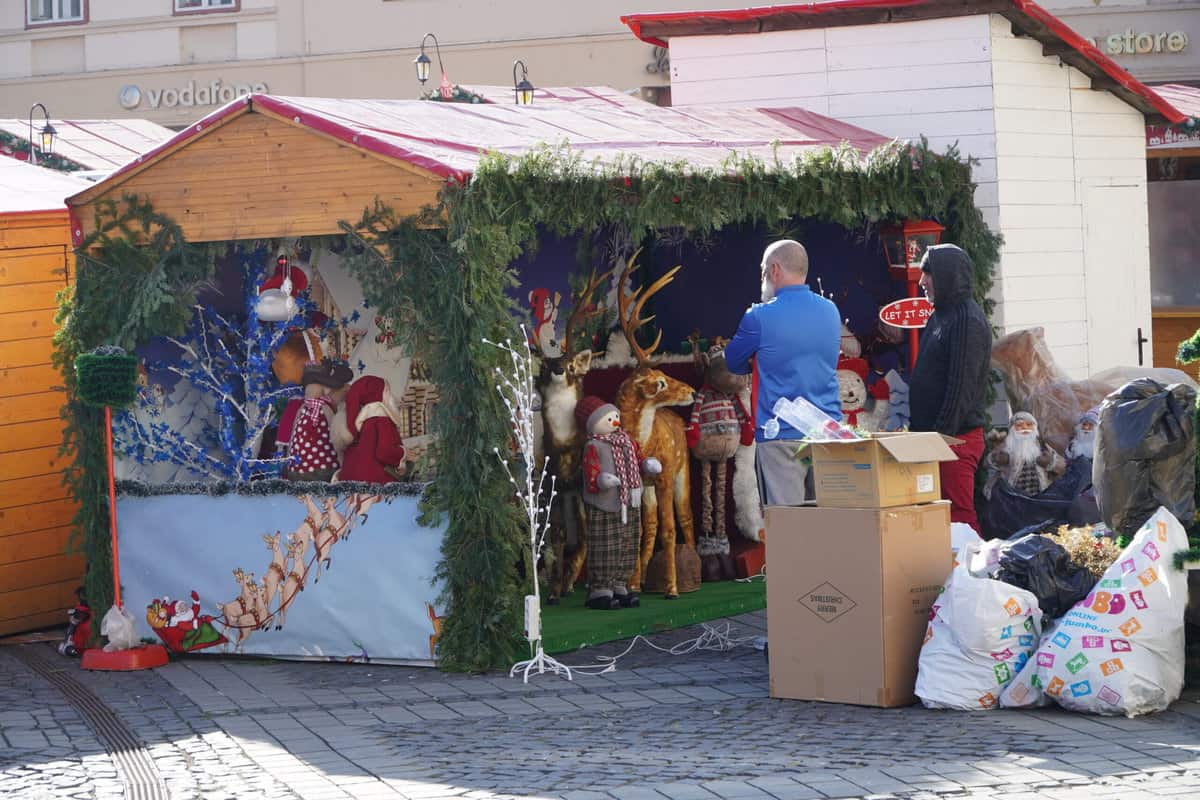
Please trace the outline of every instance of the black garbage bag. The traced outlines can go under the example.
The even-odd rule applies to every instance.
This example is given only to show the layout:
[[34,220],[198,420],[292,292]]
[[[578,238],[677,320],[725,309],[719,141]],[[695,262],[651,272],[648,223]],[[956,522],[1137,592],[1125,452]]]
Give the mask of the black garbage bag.
[[994,578],[1032,592],[1038,599],[1040,608],[1048,619],[1058,618],[1094,588],[1095,580],[1087,568],[1074,564],[1063,547],[1044,535],[1032,534],[1012,544],[1000,553],[998,571]]
[[1101,406],[1093,472],[1097,501],[1102,518],[1117,535],[1133,536],[1141,526],[1160,506],[1164,506],[1186,526],[1191,525],[1195,512],[1195,451],[1193,410],[1196,403],[1196,392],[1183,383],[1166,386],[1147,377],[1128,382],[1106,398]]
[[1062,476],[1039,494],[1031,496],[1016,490],[1003,479],[998,480],[993,487],[991,497],[984,507],[980,519],[982,537],[989,539],[1007,539],[1017,532],[1034,525],[1056,527],[1069,522],[1071,508],[1076,499],[1092,485],[1092,468],[1088,459],[1075,459],[1069,463]]

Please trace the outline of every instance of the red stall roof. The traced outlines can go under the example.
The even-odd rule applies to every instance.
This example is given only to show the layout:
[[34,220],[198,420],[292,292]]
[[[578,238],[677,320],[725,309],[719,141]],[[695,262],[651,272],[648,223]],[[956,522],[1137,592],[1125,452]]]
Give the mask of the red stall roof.
[[486,151],[520,155],[541,146],[565,143],[586,159],[610,164],[631,156],[654,162],[684,161],[696,168],[719,167],[730,154],[753,155],[771,164],[777,156],[786,162],[808,151],[847,142],[863,154],[891,140],[887,137],[799,108],[666,108],[643,102],[617,106],[606,103],[555,103],[522,107],[511,104],[471,104],[405,100],[330,99],[255,95],[234,100],[96,184],[88,196],[97,194],[196,137],[205,135],[216,123],[231,116],[257,111],[280,117],[354,147],[413,164],[441,176],[461,178],[473,173]]
[[[150,121],[141,119],[109,120],[55,120],[50,121],[57,132],[54,150],[56,154],[82,165],[88,170],[111,171],[168,140],[174,135],[174,131]],[[29,137],[29,119],[0,119],[0,130],[26,141]],[[43,122],[35,118],[35,137]]]
[[86,181],[58,171],[32,165],[10,158],[0,158],[0,215],[66,210],[65,198],[75,194],[91,185]]
[[1004,16],[1021,32],[1041,42],[1044,54],[1056,56],[1090,76],[1094,89],[1110,91],[1145,114],[1176,124],[1188,118],[1170,102],[1143,84],[1056,17],[1030,0],[829,0],[816,3],[751,7],[725,10],[668,12],[626,15],[620,18],[640,40],[660,46],[668,46],[668,39],[677,36],[756,33],[781,30],[826,28],[996,13]]

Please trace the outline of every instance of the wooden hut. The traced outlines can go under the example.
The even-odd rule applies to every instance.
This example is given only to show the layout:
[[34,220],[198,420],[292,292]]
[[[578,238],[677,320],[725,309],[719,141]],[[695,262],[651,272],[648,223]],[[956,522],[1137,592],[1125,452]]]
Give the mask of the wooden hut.
[[58,292],[72,281],[72,261],[67,211],[63,198],[87,186],[85,181],[7,158],[0,158],[0,635],[38,628],[64,621],[64,610],[74,605],[74,593],[83,573],[82,556],[66,554],[75,506],[62,482],[63,461],[59,455],[63,424],[59,417],[63,399],[60,375],[50,363]]

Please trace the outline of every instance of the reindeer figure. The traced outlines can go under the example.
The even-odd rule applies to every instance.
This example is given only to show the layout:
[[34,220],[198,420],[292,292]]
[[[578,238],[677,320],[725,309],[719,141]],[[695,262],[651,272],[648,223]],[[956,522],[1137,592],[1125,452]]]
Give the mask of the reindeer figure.
[[227,628],[238,632],[234,645],[236,651],[240,651],[244,640],[249,636],[252,631],[261,625],[261,620],[255,617],[256,601],[255,596],[251,595],[250,586],[254,575],[246,573],[238,567],[231,573],[242,589],[239,596],[226,603],[218,603],[216,607],[220,616],[224,618]]
[[[573,298],[573,308],[567,322],[560,355],[551,358],[543,351],[536,387],[542,399],[543,452],[549,460],[548,471],[555,479],[557,497],[550,510],[550,527],[547,534],[549,549],[548,603],[556,604],[562,595],[570,593],[586,559],[586,515],[580,492],[582,452],[586,433],[580,430],[574,412],[583,395],[583,378],[591,367],[592,351],[573,353],[574,328],[586,318],[599,312],[592,307],[592,297],[612,274],[613,269],[599,276],[593,269],[584,289]],[[567,561],[566,544],[573,531],[578,545]]]
[[293,534],[288,537],[287,551],[290,561],[290,569],[282,589],[280,604],[275,616],[275,630],[281,630],[285,624],[289,606],[298,593],[303,590],[307,571],[307,564],[303,561],[308,542]]
[[277,531],[274,535],[264,535],[262,538],[268,550],[272,552],[272,560],[262,580],[262,593],[264,603],[269,610],[286,578],[286,558],[280,546],[281,533]]
[[314,579],[314,583],[319,582],[323,569],[328,570],[331,565],[331,554],[334,544],[343,538],[348,531],[348,521],[336,508],[336,499],[328,498],[325,502],[324,524],[317,530],[314,539],[317,573]]
[[657,458],[662,466],[662,473],[647,479],[642,498],[642,540],[639,564],[628,585],[631,590],[640,590],[643,577],[653,556],[656,542],[661,541],[665,570],[663,590],[667,599],[677,598],[676,551],[677,526],[682,530],[685,544],[693,547],[695,543],[690,497],[690,478],[688,449],[683,418],[665,407],[691,404],[694,396],[694,388],[654,368],[650,358],[661,342],[661,329],[648,349],[638,346],[635,330],[654,319],[640,317],[647,300],[673,280],[681,266],[677,266],[643,289],[627,294],[624,289],[636,267],[640,249],[630,257],[622,271],[618,286],[618,313],[623,334],[638,365],[618,388],[615,404],[621,413],[622,428],[638,442],[643,458]]
[[269,627],[271,620],[271,615],[265,601],[264,590],[255,582],[253,573],[249,573],[246,587],[249,598],[249,602],[252,607],[251,615],[256,623],[256,629],[265,630]]

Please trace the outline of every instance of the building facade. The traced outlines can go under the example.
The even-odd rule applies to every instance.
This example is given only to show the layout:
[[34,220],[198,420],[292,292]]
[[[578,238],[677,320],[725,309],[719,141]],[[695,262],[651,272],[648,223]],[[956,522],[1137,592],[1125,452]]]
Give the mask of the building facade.
[[[280,95],[412,99],[421,93],[412,62],[426,31],[440,39],[440,57],[452,82],[461,84],[511,85],[514,59],[524,60],[534,85],[610,85],[624,90],[667,85],[665,52],[631,39],[618,18],[640,7],[636,0],[574,4],[545,0],[516,4],[500,4],[471,0],[155,0],[0,0],[0,116],[23,117],[35,101],[44,103],[54,117],[101,118],[140,117],[173,127],[183,126],[240,94],[256,91]],[[706,5],[705,0],[662,0],[657,6],[685,8]],[[427,90],[439,80],[438,51],[430,44],[433,71]]]

